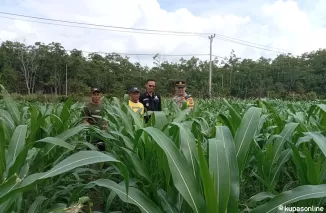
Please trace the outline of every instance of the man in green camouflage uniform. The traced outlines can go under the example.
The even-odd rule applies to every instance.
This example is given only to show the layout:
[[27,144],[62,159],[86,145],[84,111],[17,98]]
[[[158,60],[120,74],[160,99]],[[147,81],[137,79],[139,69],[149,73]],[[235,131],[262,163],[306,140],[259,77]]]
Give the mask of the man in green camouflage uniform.
[[[99,89],[94,87],[91,91],[91,99],[89,103],[87,103],[83,109],[83,123],[97,126],[98,128],[103,130],[107,130],[107,126],[106,121],[102,118],[103,105],[101,102],[101,94]],[[89,135],[91,134],[87,135],[87,141],[95,145],[95,143],[100,151],[105,151],[105,146],[101,139],[99,138],[95,135]]]

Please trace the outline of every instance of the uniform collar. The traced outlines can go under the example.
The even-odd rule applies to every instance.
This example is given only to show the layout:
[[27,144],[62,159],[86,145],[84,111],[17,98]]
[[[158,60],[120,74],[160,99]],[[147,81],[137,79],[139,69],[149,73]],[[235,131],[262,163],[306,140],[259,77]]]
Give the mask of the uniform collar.
[[[153,94],[152,92],[152,96],[155,96],[156,95],[155,91]],[[151,96],[150,95],[147,91],[146,94],[147,96]]]

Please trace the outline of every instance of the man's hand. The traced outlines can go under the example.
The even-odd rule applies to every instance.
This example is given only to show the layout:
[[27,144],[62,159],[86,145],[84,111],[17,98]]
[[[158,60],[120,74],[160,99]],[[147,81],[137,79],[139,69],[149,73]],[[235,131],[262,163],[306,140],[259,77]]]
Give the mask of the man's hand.
[[89,124],[86,118],[85,120],[83,120],[84,125],[85,124]]
[[103,122],[102,128],[106,131],[108,130],[107,121],[105,119]]
[[105,124],[101,127],[106,131],[108,130],[108,126]]

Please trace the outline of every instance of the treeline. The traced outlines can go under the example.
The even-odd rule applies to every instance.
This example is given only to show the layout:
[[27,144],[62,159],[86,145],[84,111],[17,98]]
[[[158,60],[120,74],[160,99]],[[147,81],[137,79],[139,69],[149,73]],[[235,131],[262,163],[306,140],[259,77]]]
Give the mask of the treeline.
[[[16,42],[6,41],[1,44],[0,51],[0,82],[12,93],[27,94],[40,93],[64,95],[66,87],[66,68],[68,83],[68,94],[77,94],[81,95],[88,94],[90,87],[99,87],[108,95],[120,96],[126,92],[126,88],[133,84],[143,88],[144,83],[147,78],[154,78],[157,82],[157,90],[164,96],[171,96],[173,91],[172,81],[181,78],[187,81],[189,93],[196,97],[204,98],[208,96],[209,61],[201,61],[193,56],[189,61],[182,58],[176,63],[171,63],[166,61],[160,62],[154,60],[155,66],[151,68],[130,62],[128,57],[123,57],[114,53],[103,56],[99,54],[90,54],[84,58],[82,51],[75,49],[68,53],[60,43],[45,44],[38,42],[30,46]],[[236,56],[233,50],[229,57],[222,60],[215,58],[212,63],[212,95],[216,97],[221,96],[226,97],[251,98],[264,97],[279,98],[294,97],[322,98],[326,97],[326,50],[322,49],[295,57],[291,55],[280,55],[273,60],[264,58],[258,60],[242,59]]]

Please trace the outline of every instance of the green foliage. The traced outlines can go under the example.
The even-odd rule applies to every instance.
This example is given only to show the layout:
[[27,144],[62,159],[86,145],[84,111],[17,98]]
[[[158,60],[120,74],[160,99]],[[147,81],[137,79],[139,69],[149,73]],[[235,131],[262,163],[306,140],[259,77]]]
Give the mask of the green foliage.
[[[85,57],[81,51],[75,49],[69,53],[58,43],[43,44],[38,42],[30,46],[17,42],[4,41],[0,47],[0,81],[11,93],[32,94],[39,92],[46,94],[65,95],[66,87],[66,68],[67,66],[68,89],[69,95],[75,94],[80,97],[89,94],[89,87],[99,87],[109,97],[122,97],[129,86],[135,85],[143,89],[146,79],[151,78],[156,79],[157,90],[162,96],[169,97],[174,93],[172,81],[181,78],[187,80],[187,90],[194,98],[208,98],[208,90],[209,60],[201,61],[197,58],[193,57],[187,60],[181,58],[178,62],[174,63],[163,61],[149,68],[138,63],[132,63],[129,58],[114,54],[101,55],[93,53]],[[279,55],[273,60],[265,58],[261,58],[255,61],[250,59],[239,59],[233,50],[229,56],[222,60],[215,58],[212,62],[212,97],[235,97],[243,99],[268,97],[289,100],[312,100],[325,97],[326,92],[325,79],[326,49],[320,49],[300,56],[284,55]]]
[[[115,98],[109,101],[104,99],[105,112],[104,116],[110,130],[106,132],[92,126],[81,124],[80,113],[83,105],[68,99],[61,103],[32,103],[12,100],[4,88],[0,85],[4,100],[0,102],[0,212],[15,212],[19,213],[40,212],[77,212],[81,209],[85,212],[109,212],[118,211],[131,213],[136,212],[187,212],[191,213],[212,212],[276,212],[279,205],[302,207],[312,206],[321,207],[326,205],[326,106],[324,102],[310,101],[251,100],[245,101],[220,99],[212,100],[197,100],[194,110],[177,108],[170,100],[163,100],[163,112],[155,112],[149,123],[145,123],[139,114],[132,111],[125,102]],[[87,143],[85,139],[85,132],[97,133],[106,145],[106,152],[98,152],[94,145]]]

